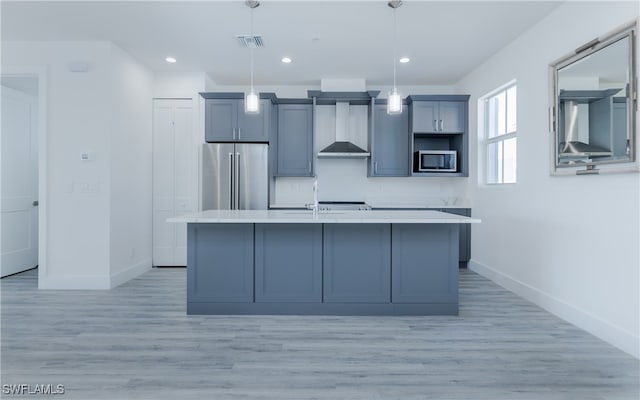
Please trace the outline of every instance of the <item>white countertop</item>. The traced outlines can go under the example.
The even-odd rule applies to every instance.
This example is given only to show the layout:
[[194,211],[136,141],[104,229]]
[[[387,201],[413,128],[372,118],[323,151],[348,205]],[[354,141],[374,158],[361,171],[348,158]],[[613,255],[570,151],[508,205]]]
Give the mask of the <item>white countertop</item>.
[[[373,208],[380,209],[382,208],[387,209],[432,209],[455,208],[472,208],[470,203],[467,199],[455,197],[426,197],[418,199],[414,198],[401,200],[378,196],[364,199],[356,199],[364,202]],[[305,202],[278,202],[270,204],[270,209],[301,208],[306,208],[305,204],[312,203],[312,200]]]
[[382,210],[360,211],[321,211],[315,217],[310,210],[209,210],[201,212],[167,219],[167,222],[182,223],[412,223],[424,224],[441,223],[459,223],[463,224],[472,223],[481,223],[480,219],[461,216],[430,210],[419,211],[413,210]]
[[[436,203],[430,204],[419,203],[411,204],[383,203],[371,203],[367,202],[368,205],[375,209],[391,209],[395,210],[412,209],[433,209],[456,208],[471,208],[470,206],[463,204],[459,204],[445,205],[441,203],[437,204]],[[269,205],[271,209],[304,209],[306,208],[304,204],[293,204],[278,203]]]

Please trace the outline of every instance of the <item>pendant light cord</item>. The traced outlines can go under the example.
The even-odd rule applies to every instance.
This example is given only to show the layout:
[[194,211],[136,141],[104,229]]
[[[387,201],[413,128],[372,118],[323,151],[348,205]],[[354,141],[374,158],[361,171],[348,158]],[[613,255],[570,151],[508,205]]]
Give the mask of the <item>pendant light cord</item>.
[[397,32],[396,11],[396,7],[393,10],[393,86],[394,92],[396,89],[396,54]]
[[[253,50],[254,52],[255,43],[254,44],[254,45],[250,47],[250,69],[251,91],[253,94],[254,90],[254,57]],[[254,19],[253,8],[251,8],[250,20],[251,28],[251,35],[254,40],[255,41],[254,32],[253,25],[254,27]]]

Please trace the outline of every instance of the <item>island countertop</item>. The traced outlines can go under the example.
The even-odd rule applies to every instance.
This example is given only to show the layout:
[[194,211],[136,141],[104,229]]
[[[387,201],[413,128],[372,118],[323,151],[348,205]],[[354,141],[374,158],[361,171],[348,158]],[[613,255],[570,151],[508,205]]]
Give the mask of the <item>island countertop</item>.
[[209,210],[196,213],[170,218],[166,221],[176,223],[294,223],[327,223],[331,224],[338,223],[368,223],[417,224],[463,224],[480,223],[481,219],[462,216],[431,210],[367,210],[345,211],[341,210],[329,211],[319,211],[316,216],[309,210]]

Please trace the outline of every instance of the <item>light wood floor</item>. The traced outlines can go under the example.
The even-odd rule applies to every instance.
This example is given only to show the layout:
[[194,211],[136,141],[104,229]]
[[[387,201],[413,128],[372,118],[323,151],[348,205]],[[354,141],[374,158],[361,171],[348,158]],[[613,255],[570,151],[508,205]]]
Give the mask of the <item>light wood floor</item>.
[[[639,361],[467,270],[460,277],[460,317],[408,317],[186,316],[185,311],[186,269],[155,269],[111,291],[37,291],[37,271],[31,271],[1,280],[1,384],[64,384],[66,395],[51,397],[61,399],[368,399],[463,399],[468,400],[575,399],[639,399]],[[15,396],[11,398],[48,398],[44,396]]]

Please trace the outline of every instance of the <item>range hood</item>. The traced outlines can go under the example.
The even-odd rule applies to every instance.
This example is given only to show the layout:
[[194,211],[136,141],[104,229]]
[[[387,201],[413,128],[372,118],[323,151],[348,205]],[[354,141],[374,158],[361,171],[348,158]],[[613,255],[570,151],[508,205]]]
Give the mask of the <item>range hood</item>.
[[598,100],[603,98],[612,96],[616,94],[623,89],[614,89],[592,90],[569,90],[561,89],[559,93],[559,100],[569,100],[576,101],[582,103],[589,102],[594,100]]
[[336,102],[335,106],[336,108],[336,119],[335,142],[334,142],[320,151],[317,156],[320,158],[366,158],[370,156],[369,152],[361,148],[348,140],[349,120],[349,102]]
[[565,141],[559,144],[559,158],[577,158],[600,157],[611,156],[612,152],[608,149],[581,141],[581,137],[589,138],[588,126],[581,126],[579,116],[581,108],[590,107],[586,104],[581,106],[581,100],[586,99],[593,99],[592,95],[579,98],[574,98],[570,100],[563,100],[564,106],[564,131]]

